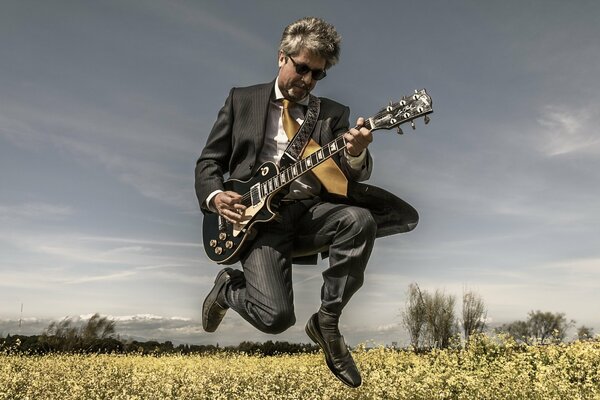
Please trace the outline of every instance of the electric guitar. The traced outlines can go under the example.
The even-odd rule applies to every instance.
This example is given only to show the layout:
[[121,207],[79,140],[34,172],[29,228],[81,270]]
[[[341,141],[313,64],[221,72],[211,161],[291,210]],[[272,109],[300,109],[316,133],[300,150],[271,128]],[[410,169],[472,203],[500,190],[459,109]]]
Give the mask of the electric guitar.
[[[205,213],[203,224],[203,244],[208,257],[219,264],[232,264],[238,261],[244,249],[254,236],[259,224],[273,219],[276,215],[277,201],[276,195],[298,178],[345,148],[345,138],[341,135],[307,157],[284,166],[281,171],[275,163],[267,162],[261,165],[254,176],[246,181],[231,179],[223,183],[226,191],[233,191],[242,195],[242,203],[246,208],[240,221],[236,223],[229,222],[216,213]],[[392,102],[370,118],[366,119],[364,126],[372,131],[397,127],[398,133],[402,134],[401,124],[409,122],[415,130],[414,119],[423,116],[426,124],[430,121],[428,115],[433,112],[431,98],[423,88],[409,96],[405,96],[398,102]]]

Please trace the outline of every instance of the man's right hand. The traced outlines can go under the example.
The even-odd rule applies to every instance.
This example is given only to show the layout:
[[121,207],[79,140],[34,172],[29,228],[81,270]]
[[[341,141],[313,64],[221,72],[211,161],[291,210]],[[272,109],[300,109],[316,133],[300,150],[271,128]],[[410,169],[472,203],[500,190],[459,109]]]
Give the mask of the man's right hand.
[[232,223],[241,222],[243,215],[243,213],[246,208],[241,202],[242,200],[242,196],[235,192],[231,191],[224,191],[226,192],[221,192],[214,196],[212,200],[212,205],[217,212],[228,221]]

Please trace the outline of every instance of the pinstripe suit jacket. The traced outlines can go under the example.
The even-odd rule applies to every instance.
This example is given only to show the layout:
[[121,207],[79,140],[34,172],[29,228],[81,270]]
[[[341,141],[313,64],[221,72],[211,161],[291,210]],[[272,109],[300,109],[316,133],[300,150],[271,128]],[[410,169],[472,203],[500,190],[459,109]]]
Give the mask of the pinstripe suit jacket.
[[[273,94],[274,82],[241,88],[233,88],[220,111],[196,166],[195,175],[195,186],[197,197],[203,212],[207,212],[205,200],[214,190],[224,190],[223,183],[224,176],[240,180],[246,180],[252,177],[260,166],[257,160],[265,139],[265,132],[269,103]],[[357,205],[370,209],[378,225],[378,237],[411,230],[417,225],[418,214],[410,205],[388,192],[376,187],[357,183],[369,178],[372,168],[372,158],[368,152],[364,169],[358,171],[350,168],[338,152],[333,159],[349,179],[349,191],[347,199],[329,197],[327,200]],[[321,108],[317,123],[312,135],[316,142],[322,145],[331,141],[348,130],[349,108],[326,98],[321,98]]]

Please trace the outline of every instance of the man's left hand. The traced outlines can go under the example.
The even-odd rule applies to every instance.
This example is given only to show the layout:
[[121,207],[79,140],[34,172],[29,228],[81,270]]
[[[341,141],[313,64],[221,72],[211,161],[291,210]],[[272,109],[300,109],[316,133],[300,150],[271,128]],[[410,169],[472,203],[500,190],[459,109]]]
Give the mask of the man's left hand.
[[346,150],[349,155],[356,157],[360,155],[369,145],[373,139],[373,135],[370,130],[364,127],[365,118],[359,117],[356,124],[358,128],[353,128],[348,131],[344,135],[346,142]]

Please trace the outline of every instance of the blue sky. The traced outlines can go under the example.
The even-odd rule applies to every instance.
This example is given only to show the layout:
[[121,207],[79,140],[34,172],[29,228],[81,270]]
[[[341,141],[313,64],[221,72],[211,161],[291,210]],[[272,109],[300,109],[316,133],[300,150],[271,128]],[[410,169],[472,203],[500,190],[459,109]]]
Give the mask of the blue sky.
[[[236,343],[242,340],[286,340],[307,343],[303,324],[319,305],[320,272],[327,265],[296,267],[294,275],[297,324],[284,334],[271,336],[259,333],[231,312],[214,335],[201,331],[200,306],[219,268],[205,257],[201,244],[201,217],[193,189],[193,167],[229,88],[270,81],[276,76],[276,51],[283,26],[301,16],[317,15],[334,24],[343,37],[341,60],[314,91],[351,106],[352,118],[374,114],[389,101],[425,87],[433,98],[435,112],[429,125],[418,122],[415,132],[405,126],[403,137],[387,131],[378,132],[371,147],[376,166],[371,182],[396,193],[419,209],[422,221],[414,232],[377,240],[363,289],[350,302],[341,320],[348,343],[404,341],[399,317],[411,281],[430,291],[440,289],[459,298],[466,288],[478,292],[486,303],[491,324],[525,318],[529,310],[564,312],[568,318],[600,330],[597,308],[600,301],[600,136],[597,129],[600,121],[600,4],[594,1],[418,2],[118,1],[4,0],[0,10],[0,333],[39,333],[50,319],[99,313],[113,317],[124,335],[197,343]],[[22,303],[24,320],[18,327]]]

